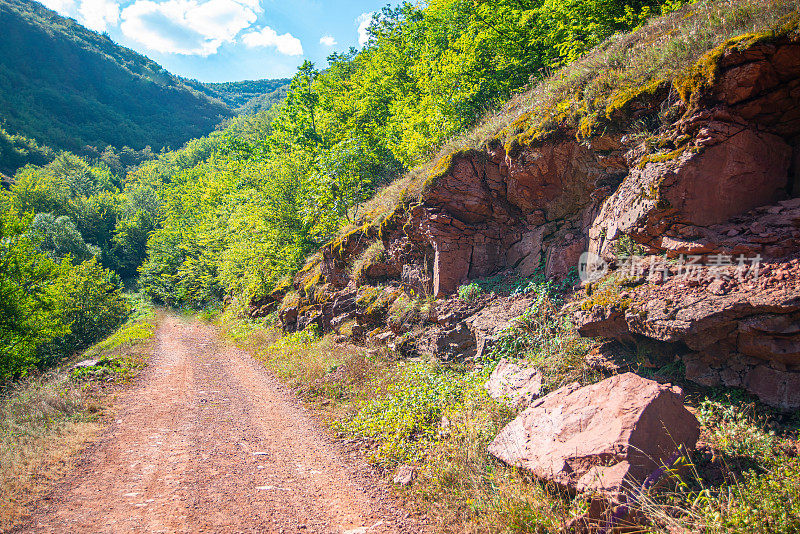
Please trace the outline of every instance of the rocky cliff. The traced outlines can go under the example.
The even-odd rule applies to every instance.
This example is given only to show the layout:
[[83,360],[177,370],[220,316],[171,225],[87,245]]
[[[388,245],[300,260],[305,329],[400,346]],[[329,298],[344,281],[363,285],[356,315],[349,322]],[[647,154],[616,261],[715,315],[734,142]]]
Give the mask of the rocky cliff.
[[[446,360],[479,356],[503,328],[528,306],[525,295],[467,302],[452,295],[469,280],[498,275],[523,278],[542,270],[549,279],[565,279],[587,250],[606,263],[604,275],[575,286],[573,296],[561,313],[572,314],[581,334],[632,343],[649,340],[686,366],[686,377],[701,384],[745,387],[769,404],[788,409],[800,408],[800,36],[795,25],[777,34],[744,36],[721,44],[680,76],[619,94],[603,115],[584,116],[576,128],[556,119],[552,128],[489,140],[484,150],[465,150],[440,158],[418,181],[418,196],[407,192],[388,216],[368,221],[325,246],[294,280],[293,288],[282,287],[269,298],[250,304],[253,316],[271,311],[281,299],[280,316],[286,330],[303,328],[312,323],[357,338],[393,340],[397,349],[433,353]],[[429,327],[412,338],[402,336],[385,311],[402,295],[429,295],[440,300],[429,309]],[[643,134],[641,124],[655,125]]]

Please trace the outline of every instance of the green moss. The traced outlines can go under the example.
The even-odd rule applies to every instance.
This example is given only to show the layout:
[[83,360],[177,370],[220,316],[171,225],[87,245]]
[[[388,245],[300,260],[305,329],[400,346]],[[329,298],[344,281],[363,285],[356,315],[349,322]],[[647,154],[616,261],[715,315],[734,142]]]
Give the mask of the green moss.
[[361,286],[357,294],[356,303],[363,313],[370,316],[376,317],[384,315],[388,312],[390,305],[403,293],[399,289],[387,290],[386,288],[373,286]]
[[279,312],[282,312],[290,308],[298,306],[300,301],[300,294],[296,291],[290,291],[283,298],[279,307]]
[[687,151],[687,147],[680,147],[672,151],[645,155],[638,164],[638,169],[643,169],[649,163],[660,163],[678,159],[683,153]]
[[382,240],[375,240],[354,262],[351,272],[351,279],[359,282],[365,278],[367,270],[374,265],[386,261],[387,257],[386,251]]
[[423,195],[432,189],[440,178],[450,173],[456,160],[457,156],[463,155],[463,152],[453,152],[444,155],[438,159],[429,171],[422,187],[422,191]]
[[605,111],[605,117],[610,120],[626,118],[630,115],[631,109],[634,104],[648,104],[654,100],[660,99],[664,97],[669,87],[669,82],[662,80],[654,80],[649,83],[633,87],[629,87],[614,92],[609,99]]
[[739,51],[744,51],[758,44],[772,42],[778,39],[798,33],[798,24],[800,17],[796,15],[776,31],[771,31],[748,33],[743,34],[730,39],[706,53],[689,69],[675,78],[673,84],[681,99],[689,106],[696,105],[701,95],[713,87],[717,81],[720,71],[719,63],[726,53],[732,50]]
[[382,288],[366,285],[359,288],[356,298],[356,303],[360,308],[365,309],[369,307],[377,300]]
[[623,284],[631,280],[616,273],[612,273],[602,280],[598,282],[591,295],[582,301],[580,306],[582,310],[589,311],[597,306],[606,309],[610,309],[625,310],[629,309],[632,303],[632,298],[628,296],[624,297],[620,296],[626,289]]
[[391,214],[381,221],[378,232],[378,239],[382,241],[388,236],[390,229],[397,224],[398,220],[404,218],[405,212],[402,206],[397,206]]
[[578,140],[585,140],[590,138],[598,133],[599,129],[603,122],[599,120],[598,113],[593,113],[582,117],[578,125],[578,130],[576,136]]

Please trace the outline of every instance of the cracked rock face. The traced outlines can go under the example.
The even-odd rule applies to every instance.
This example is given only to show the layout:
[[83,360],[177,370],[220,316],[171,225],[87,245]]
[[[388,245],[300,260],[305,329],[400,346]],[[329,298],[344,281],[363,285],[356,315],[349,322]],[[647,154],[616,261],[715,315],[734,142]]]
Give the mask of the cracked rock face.
[[506,426],[488,447],[490,453],[506,463],[526,469],[539,478],[572,490],[597,492],[615,501],[639,485],[662,464],[674,461],[679,446],[694,447],[699,435],[699,422],[683,405],[683,395],[679,388],[661,384],[626,372],[586,387],[575,384],[561,388],[537,400]]
[[[718,273],[722,276],[714,281],[691,282],[676,276],[660,284],[647,284],[630,291],[631,301],[627,309],[599,308],[575,313],[578,330],[585,335],[629,340],[633,334],[676,345],[686,366],[686,377],[707,386],[743,387],[771,406],[789,410],[800,408],[800,335],[800,257],[764,263],[758,275],[740,280],[735,275],[735,267],[730,267]],[[711,268],[704,267],[701,274]]]
[[[624,238],[648,254],[677,259],[686,254],[706,261],[715,255],[759,257],[765,266],[758,280],[740,280],[731,272],[717,280],[687,283],[670,274],[666,279],[644,280],[624,299],[630,307],[602,301],[574,314],[581,334],[630,341],[646,338],[669,344],[686,366],[687,377],[701,384],[744,387],[772,406],[800,409],[800,371],[798,330],[800,303],[800,46],[796,36],[727,49],[719,59],[713,78],[695,89],[688,102],[676,103],[667,97],[669,85],[642,109],[653,118],[663,106],[684,115],[662,127],[649,144],[638,141],[629,117],[616,117],[618,129],[578,143],[575,132],[562,127],[546,140],[507,149],[492,141],[485,150],[468,150],[453,154],[440,174],[431,176],[417,205],[399,206],[377,227],[364,227],[322,248],[320,271],[327,291],[323,299],[303,294],[303,284],[294,283],[301,294],[299,305],[283,312],[284,323],[292,329],[316,321],[327,331],[356,316],[363,327],[352,298],[361,282],[392,286],[398,294],[448,296],[469,280],[513,271],[527,277],[543,266],[547,278],[561,278],[574,268],[585,249],[613,261]],[[419,351],[433,353],[446,360],[479,357],[497,336],[496,324],[509,322],[504,310],[480,307],[444,318],[415,338]],[[366,280],[353,280],[350,271],[354,259],[376,240],[381,239],[386,257],[362,273]],[[647,154],[653,145],[667,147],[655,154]],[[270,309],[263,303],[256,313]]]

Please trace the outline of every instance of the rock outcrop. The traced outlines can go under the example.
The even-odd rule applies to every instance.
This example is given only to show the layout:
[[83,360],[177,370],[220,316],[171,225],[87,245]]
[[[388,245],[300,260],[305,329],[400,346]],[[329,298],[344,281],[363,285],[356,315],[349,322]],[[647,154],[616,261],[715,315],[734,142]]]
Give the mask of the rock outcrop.
[[489,452],[506,463],[526,469],[541,479],[553,482],[572,491],[598,493],[611,500],[618,500],[621,495],[641,485],[650,474],[664,464],[669,465],[675,461],[679,447],[693,448],[699,436],[699,422],[683,405],[683,395],[680,389],[642,378],[631,372],[612,377],[590,386],[581,387],[577,384],[561,388],[536,401],[503,429],[489,446]]
[[[591,251],[610,263],[609,277],[587,286],[575,318],[582,334],[635,342],[647,338],[667,345],[685,364],[688,378],[707,385],[722,384],[746,388],[768,403],[788,410],[800,407],[798,342],[800,293],[800,35],[796,31],[774,36],[749,36],[729,41],[709,53],[681,78],[662,81],[608,115],[608,127],[594,132],[562,126],[527,143],[490,140],[484,150],[466,150],[444,157],[430,169],[416,201],[401,201],[389,215],[348,233],[323,248],[321,254],[299,274],[293,285],[299,294],[280,311],[287,330],[316,323],[326,331],[353,324],[352,335],[365,337],[384,328],[392,298],[447,297],[466,281],[510,271],[524,278],[541,268],[548,278],[562,278],[576,266],[583,251]],[[518,311],[507,300],[466,305],[439,304],[421,332],[394,332],[412,341],[417,351],[435,354],[445,360],[479,358]],[[623,275],[619,255],[624,252],[669,259],[656,273]],[[663,122],[648,140],[633,134],[632,120]],[[365,258],[372,246],[382,249],[380,254],[352,272],[356,257]],[[376,299],[364,299],[364,283],[383,287]],[[764,266],[759,272],[751,268],[755,262]]]
[[[688,279],[669,271],[672,276],[660,284],[645,284],[625,292],[624,310],[620,305],[597,306],[575,314],[579,330],[584,335],[631,340],[635,336],[642,336],[672,345],[675,354],[684,360],[687,378],[707,386],[744,387],[766,403],[784,409],[797,409],[800,405],[800,284],[800,259],[793,258],[778,262],[768,262],[761,265],[757,277],[754,272],[740,279],[736,266],[722,267],[699,267],[696,278]],[[672,265],[673,272],[678,270],[679,265]]]

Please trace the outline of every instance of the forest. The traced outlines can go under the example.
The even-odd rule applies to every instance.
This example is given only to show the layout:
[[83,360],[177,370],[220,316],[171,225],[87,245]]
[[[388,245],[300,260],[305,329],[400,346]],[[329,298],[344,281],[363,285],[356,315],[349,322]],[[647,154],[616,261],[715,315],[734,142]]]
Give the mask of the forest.
[[[156,302],[179,308],[217,305],[227,298],[245,304],[264,296],[297,273],[307,256],[364,215],[365,203],[380,189],[431,157],[441,146],[523,88],[577,58],[610,36],[636,28],[654,14],[667,13],[682,6],[682,0],[531,0],[434,0],[423,6],[406,3],[382,9],[369,28],[369,41],[363,49],[331,54],[328,65],[303,64],[291,80],[285,100],[255,114],[230,118],[223,128],[152,159],[110,149],[94,158],[54,152],[26,138],[2,132],[0,150],[27,164],[13,174],[12,186],[1,194],[2,218],[0,245],[0,333],[4,356],[0,368],[4,380],[21,376],[33,368],[43,369],[107,334],[123,321],[130,309],[123,295],[124,287],[137,287]],[[34,128],[31,137],[50,143],[56,138]],[[221,108],[211,108],[204,121],[218,120]],[[76,146],[92,140],[75,138],[58,144]],[[224,101],[226,85],[213,86]],[[87,121],[101,131],[106,128],[88,116]],[[189,121],[179,116],[172,124]]]
[[92,159],[98,158],[109,148],[130,165],[132,152],[139,152],[133,159],[147,159],[164,149],[177,149],[190,139],[208,134],[222,121],[240,111],[251,113],[282,100],[288,80],[283,79],[207,84],[173,75],[148,58],[113,42],[108,36],[88,30],[73,20],[62,17],[38,3],[24,0],[1,0],[0,21],[5,31],[0,44],[0,108],[2,115],[0,138],[0,172],[9,175],[27,163],[42,165],[49,152],[64,150]]

